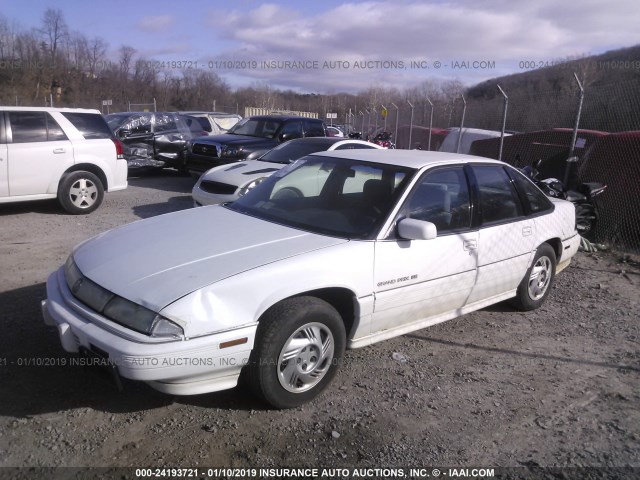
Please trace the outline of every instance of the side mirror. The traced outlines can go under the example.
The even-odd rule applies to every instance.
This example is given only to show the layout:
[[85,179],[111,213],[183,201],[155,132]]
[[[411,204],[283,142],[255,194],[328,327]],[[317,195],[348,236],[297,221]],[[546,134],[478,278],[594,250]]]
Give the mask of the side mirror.
[[126,137],[130,136],[131,132],[130,130],[126,129],[122,129],[118,130],[118,137],[122,139],[126,138]]
[[433,223],[426,221],[408,218],[404,218],[398,222],[398,233],[401,238],[409,240],[430,240],[437,237],[437,228]]

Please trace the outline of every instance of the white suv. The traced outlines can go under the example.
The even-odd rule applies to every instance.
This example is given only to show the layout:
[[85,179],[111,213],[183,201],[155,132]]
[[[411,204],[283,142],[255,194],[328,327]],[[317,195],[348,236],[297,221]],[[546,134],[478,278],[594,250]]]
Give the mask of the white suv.
[[57,198],[62,207],[71,214],[88,214],[100,206],[105,191],[110,192],[125,189],[127,185],[127,163],[122,154],[122,145],[115,137],[98,110],[30,107],[0,107],[0,203]]

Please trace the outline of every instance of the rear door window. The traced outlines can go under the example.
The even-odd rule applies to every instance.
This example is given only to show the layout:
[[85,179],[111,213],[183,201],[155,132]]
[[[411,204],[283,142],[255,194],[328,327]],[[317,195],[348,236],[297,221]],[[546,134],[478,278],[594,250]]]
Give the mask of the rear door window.
[[48,137],[48,141],[55,141],[66,140],[68,139],[66,135],[60,126],[50,114],[46,112],[46,117]]
[[282,127],[281,135],[285,134],[289,135],[289,139],[300,138],[303,136],[302,123],[299,121],[292,121],[287,123]]
[[472,170],[477,183],[479,194],[480,211],[481,223],[484,225],[502,223],[517,219],[523,215],[523,210],[519,198],[511,180],[501,165],[472,165]]
[[326,136],[324,128],[322,122],[317,120],[304,120],[304,128],[306,137],[311,137]]

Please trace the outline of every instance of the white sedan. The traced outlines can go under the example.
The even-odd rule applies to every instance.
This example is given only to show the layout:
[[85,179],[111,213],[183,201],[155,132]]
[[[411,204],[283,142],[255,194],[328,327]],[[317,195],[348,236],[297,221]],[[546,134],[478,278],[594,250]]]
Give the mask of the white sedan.
[[308,154],[324,151],[359,149],[371,149],[382,148],[377,145],[360,140],[326,137],[310,137],[308,138],[295,139],[284,143],[263,154],[259,159],[223,165],[215,167],[207,171],[201,176],[193,187],[192,194],[195,206],[209,205],[229,202],[235,200],[263,181],[270,175]]
[[548,198],[520,172],[503,163],[473,156],[434,152],[390,150],[356,150],[314,153],[278,171],[248,193],[231,204],[192,209],[143,220],[106,232],[76,247],[64,266],[50,276],[42,309],[46,324],[57,327],[64,350],[102,357],[123,377],[143,381],[168,394],[197,394],[235,387],[242,370],[255,393],[277,408],[295,407],[314,398],[334,378],[345,348],[357,348],[433,325],[507,299],[522,311],[536,309],[548,298],[555,274],[567,266],[580,245],[572,203]]

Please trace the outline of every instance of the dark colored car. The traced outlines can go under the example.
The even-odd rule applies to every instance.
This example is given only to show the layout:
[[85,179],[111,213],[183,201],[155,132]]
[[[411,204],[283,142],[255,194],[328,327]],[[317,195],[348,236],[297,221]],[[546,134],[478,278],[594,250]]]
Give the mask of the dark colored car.
[[185,160],[186,142],[206,133],[197,118],[181,115],[171,112],[123,112],[108,115],[104,117],[116,136],[124,144],[124,154],[129,168],[136,167],[173,167],[183,171]]
[[326,128],[324,122],[318,119],[294,116],[272,115],[248,117],[242,120],[229,130],[226,134],[202,137],[195,139],[187,144],[186,168],[192,175],[197,176],[213,167],[246,159],[250,154],[271,149],[283,142],[297,138],[310,137],[326,137]]

